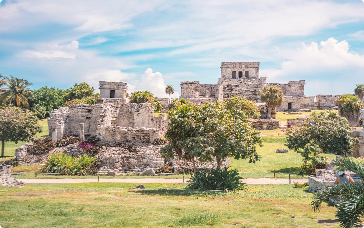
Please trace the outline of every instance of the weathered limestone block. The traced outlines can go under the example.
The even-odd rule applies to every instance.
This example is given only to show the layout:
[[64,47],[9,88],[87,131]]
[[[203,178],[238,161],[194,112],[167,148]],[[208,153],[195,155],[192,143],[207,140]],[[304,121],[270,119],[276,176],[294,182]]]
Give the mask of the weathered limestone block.
[[353,153],[350,155],[357,158],[360,157],[364,157],[364,131],[362,130],[355,130],[351,133],[351,137],[357,138],[359,141],[360,142],[355,145],[354,144]]
[[257,130],[271,130],[278,129],[279,127],[279,121],[274,119],[249,119],[248,121],[251,123],[252,127],[256,129]]
[[21,187],[25,185],[22,181],[19,181],[14,178],[11,174],[11,170],[12,166],[8,165],[2,165],[4,166],[0,166],[0,186],[6,186],[17,187]]

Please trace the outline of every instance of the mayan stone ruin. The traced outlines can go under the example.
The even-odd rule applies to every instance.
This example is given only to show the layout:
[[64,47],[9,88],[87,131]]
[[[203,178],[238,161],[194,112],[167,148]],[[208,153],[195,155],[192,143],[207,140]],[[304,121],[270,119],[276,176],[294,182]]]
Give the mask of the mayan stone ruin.
[[259,92],[265,85],[274,85],[280,87],[284,95],[284,103],[279,107],[277,107],[277,111],[297,111],[305,109],[313,110],[322,109],[330,109],[338,106],[336,99],[340,97],[340,95],[320,95],[307,97],[304,92],[305,80],[295,81],[290,81],[287,83],[267,83],[265,77],[260,77],[259,72],[260,62],[221,62],[221,77],[219,79],[217,84],[202,84],[198,81],[186,81],[181,83],[181,98],[184,98],[191,103],[198,105],[204,104],[208,102],[214,102],[218,100],[223,101],[235,96],[242,97],[257,103],[261,103]]

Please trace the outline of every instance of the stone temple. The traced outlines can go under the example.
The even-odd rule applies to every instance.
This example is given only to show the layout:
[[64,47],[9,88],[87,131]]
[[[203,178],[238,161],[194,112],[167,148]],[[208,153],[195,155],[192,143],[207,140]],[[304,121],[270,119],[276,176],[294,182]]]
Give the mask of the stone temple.
[[280,87],[284,95],[284,103],[279,107],[277,107],[277,111],[298,111],[302,109],[330,109],[337,106],[336,99],[340,97],[340,95],[320,95],[307,97],[304,92],[305,80],[295,81],[290,81],[287,83],[266,83],[266,77],[260,77],[259,72],[260,62],[221,62],[221,77],[219,79],[217,84],[202,84],[198,81],[186,81],[181,83],[181,98],[185,98],[191,103],[199,105],[210,102],[223,101],[235,96],[243,97],[248,99],[257,103],[261,103],[259,92],[265,85],[274,85]]

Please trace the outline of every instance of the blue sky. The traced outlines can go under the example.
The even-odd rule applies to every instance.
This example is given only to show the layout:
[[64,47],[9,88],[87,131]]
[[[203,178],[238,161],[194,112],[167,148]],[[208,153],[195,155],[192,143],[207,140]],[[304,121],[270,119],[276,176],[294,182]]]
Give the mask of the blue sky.
[[306,95],[352,93],[356,84],[364,83],[364,0],[333,1],[313,0],[183,0],[127,0],[103,1],[85,0],[69,1],[45,0],[23,1],[0,0],[0,74],[24,78],[33,83],[32,89],[44,86],[63,88],[70,88],[74,83],[87,82],[96,88],[100,80],[129,82],[129,90],[149,90],[163,98],[165,85],[172,84],[179,94],[181,81],[197,80],[203,83],[217,83],[220,73],[220,63],[228,61],[261,61],[260,75],[266,77],[268,82],[287,82],[291,80],[306,80]]

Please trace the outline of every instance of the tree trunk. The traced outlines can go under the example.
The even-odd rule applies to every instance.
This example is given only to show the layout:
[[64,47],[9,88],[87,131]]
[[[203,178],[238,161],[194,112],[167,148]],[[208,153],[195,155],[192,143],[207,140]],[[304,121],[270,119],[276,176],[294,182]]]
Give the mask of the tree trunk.
[[195,159],[194,156],[192,162],[193,160],[193,165],[194,175],[196,172],[196,168]]
[[171,102],[170,93],[169,95],[169,100],[168,104],[172,103]]
[[221,158],[216,158],[217,166],[217,168],[221,168]]
[[5,140],[2,140],[2,146],[1,153],[1,157],[4,157],[4,152]]
[[271,107],[268,106],[267,118],[270,119],[271,119],[271,109],[272,111]]

